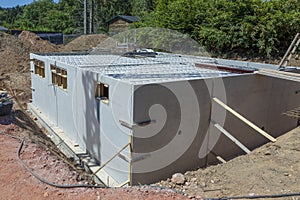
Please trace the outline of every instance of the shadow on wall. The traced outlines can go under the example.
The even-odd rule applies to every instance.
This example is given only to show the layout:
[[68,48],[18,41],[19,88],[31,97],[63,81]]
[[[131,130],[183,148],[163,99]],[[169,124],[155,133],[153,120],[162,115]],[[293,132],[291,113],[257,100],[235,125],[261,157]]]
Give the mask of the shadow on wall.
[[85,104],[83,109],[85,117],[85,131],[86,135],[82,136],[84,137],[83,139],[86,145],[86,148],[88,152],[93,158],[97,158],[97,161],[101,163],[100,150],[101,152],[100,130],[100,119],[98,119],[100,110],[99,106],[97,106],[98,100],[95,99],[94,90],[93,72],[87,71],[82,71],[81,78],[82,83],[84,90],[84,97],[81,98],[84,99]]

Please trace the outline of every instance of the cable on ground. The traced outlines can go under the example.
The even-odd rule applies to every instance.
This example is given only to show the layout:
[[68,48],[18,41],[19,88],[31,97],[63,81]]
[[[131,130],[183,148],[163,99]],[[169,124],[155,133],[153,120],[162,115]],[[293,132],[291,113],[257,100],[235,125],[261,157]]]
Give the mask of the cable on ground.
[[40,176],[31,169],[21,158],[21,152],[24,144],[24,140],[16,136],[11,135],[3,132],[0,132],[0,134],[4,135],[11,138],[18,140],[20,143],[17,153],[17,157],[20,164],[31,174],[37,179],[42,182],[48,185],[58,188],[96,188],[108,188],[110,187],[104,186],[95,185],[87,184],[58,184],[48,181]]

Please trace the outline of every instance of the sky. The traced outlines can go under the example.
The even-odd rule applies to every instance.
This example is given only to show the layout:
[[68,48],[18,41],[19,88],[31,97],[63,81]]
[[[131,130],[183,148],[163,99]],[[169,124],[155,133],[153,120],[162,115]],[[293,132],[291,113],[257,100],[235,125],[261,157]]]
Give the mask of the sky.
[[[35,0],[0,0],[0,7],[6,8],[13,7],[19,5],[23,5],[32,3]],[[58,2],[58,0],[54,0],[54,2]]]

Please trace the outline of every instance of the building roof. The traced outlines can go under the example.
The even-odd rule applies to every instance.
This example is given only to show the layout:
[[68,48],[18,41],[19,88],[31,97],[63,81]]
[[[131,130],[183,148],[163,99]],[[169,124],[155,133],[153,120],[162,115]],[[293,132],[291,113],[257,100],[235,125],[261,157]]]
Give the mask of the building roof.
[[0,31],[8,31],[8,29],[2,26],[0,26]]
[[119,19],[123,20],[129,23],[131,23],[136,22],[141,20],[137,17],[135,16],[119,15],[117,15],[111,19],[107,21],[107,24],[110,24],[118,20]]
[[[139,84],[158,83],[175,81],[186,80],[192,80],[216,77],[222,77],[229,76],[238,75],[242,74],[233,70],[223,70],[216,67],[215,59],[211,58],[198,57],[194,56],[185,56],[177,54],[159,53],[156,57],[146,57],[138,58],[126,57],[118,55],[88,55],[90,54],[84,55],[45,55],[48,59],[56,62],[58,66],[61,63],[91,71],[102,75],[134,84]],[[246,67],[236,67],[236,69],[241,70]],[[195,64],[202,64],[200,67]],[[254,71],[254,68],[249,71]]]

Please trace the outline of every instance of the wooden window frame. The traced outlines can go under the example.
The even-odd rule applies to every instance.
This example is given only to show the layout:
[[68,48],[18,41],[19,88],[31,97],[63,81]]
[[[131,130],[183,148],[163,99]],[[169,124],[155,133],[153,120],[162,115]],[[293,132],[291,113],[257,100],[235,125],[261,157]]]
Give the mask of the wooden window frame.
[[67,78],[67,70],[53,65],[50,65],[51,73],[52,84],[57,86],[64,90],[67,90],[68,86],[67,81],[68,83]]
[[36,60],[32,61],[34,62],[34,74],[42,78],[45,78],[45,63],[42,61]]
[[109,85],[105,83],[99,82],[95,82],[95,98],[102,101],[102,102],[107,103],[109,102]]

